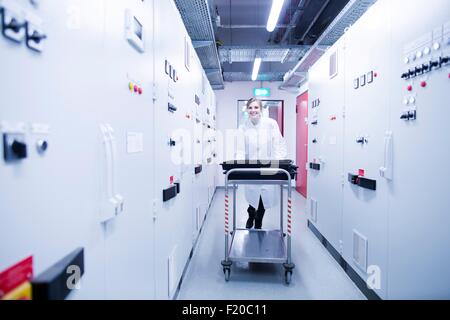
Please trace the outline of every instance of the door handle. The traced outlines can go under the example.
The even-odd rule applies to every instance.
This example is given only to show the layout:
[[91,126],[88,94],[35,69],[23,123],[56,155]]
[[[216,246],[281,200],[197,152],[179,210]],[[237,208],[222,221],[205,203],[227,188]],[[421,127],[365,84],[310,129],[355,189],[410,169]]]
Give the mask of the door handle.
[[393,178],[393,140],[392,133],[391,131],[387,131],[385,135],[384,142],[384,163],[382,167],[380,167],[379,172],[380,172],[380,176],[383,177],[388,180],[392,180]]

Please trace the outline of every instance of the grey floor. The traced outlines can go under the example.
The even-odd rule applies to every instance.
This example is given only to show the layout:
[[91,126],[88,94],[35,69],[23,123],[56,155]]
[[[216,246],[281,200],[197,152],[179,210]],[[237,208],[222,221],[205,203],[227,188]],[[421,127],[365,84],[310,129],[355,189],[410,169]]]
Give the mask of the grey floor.
[[[284,284],[284,268],[279,264],[234,263],[232,267],[230,281],[226,283],[220,262],[224,255],[224,189],[218,189],[215,195],[192,258],[188,267],[177,298],[181,300],[189,299],[220,300],[236,299],[257,300],[269,300],[282,299],[286,300],[319,299],[366,299],[363,295],[313,234],[307,227],[307,220],[304,212],[305,200],[299,193],[293,191],[293,215],[292,260],[296,264],[290,285]],[[237,227],[244,227],[247,217],[247,208],[242,185],[237,192]],[[266,211],[264,219],[263,228],[272,229],[279,228],[279,208],[273,208]]]

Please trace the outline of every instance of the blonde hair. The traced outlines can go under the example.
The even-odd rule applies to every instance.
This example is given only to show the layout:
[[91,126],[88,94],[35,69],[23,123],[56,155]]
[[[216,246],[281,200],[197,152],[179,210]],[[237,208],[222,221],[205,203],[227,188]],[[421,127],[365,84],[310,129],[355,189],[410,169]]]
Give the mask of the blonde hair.
[[263,105],[262,101],[256,98],[252,98],[248,100],[246,105],[247,109],[248,109],[251,103],[256,102],[259,104],[261,110],[263,109]]

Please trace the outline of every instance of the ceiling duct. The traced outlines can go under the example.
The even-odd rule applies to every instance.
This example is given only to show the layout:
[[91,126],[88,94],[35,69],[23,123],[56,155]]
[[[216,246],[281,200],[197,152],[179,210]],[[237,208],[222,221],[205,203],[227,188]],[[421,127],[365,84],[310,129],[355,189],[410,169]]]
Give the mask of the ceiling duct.
[[355,23],[377,0],[350,0],[344,8],[305,55],[297,64],[294,68],[286,73],[283,78],[283,82],[279,89],[298,89],[303,82],[307,80],[307,73],[310,67],[321,57],[328,47],[332,45],[345,33],[346,29]]
[[215,18],[211,15],[216,13],[210,6],[207,0],[174,0],[175,3],[180,13],[192,42],[210,83],[213,89],[224,89],[224,83],[220,61],[216,45],[214,25],[216,25]]

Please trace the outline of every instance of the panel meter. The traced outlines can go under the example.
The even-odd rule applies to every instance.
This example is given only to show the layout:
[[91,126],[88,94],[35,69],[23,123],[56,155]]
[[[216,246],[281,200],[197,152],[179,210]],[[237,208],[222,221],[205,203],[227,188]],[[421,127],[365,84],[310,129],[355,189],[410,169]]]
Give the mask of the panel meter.
[[142,53],[145,52],[145,34],[143,24],[141,19],[133,13],[131,9],[127,9],[125,13],[125,30],[126,38],[131,45],[137,50]]

